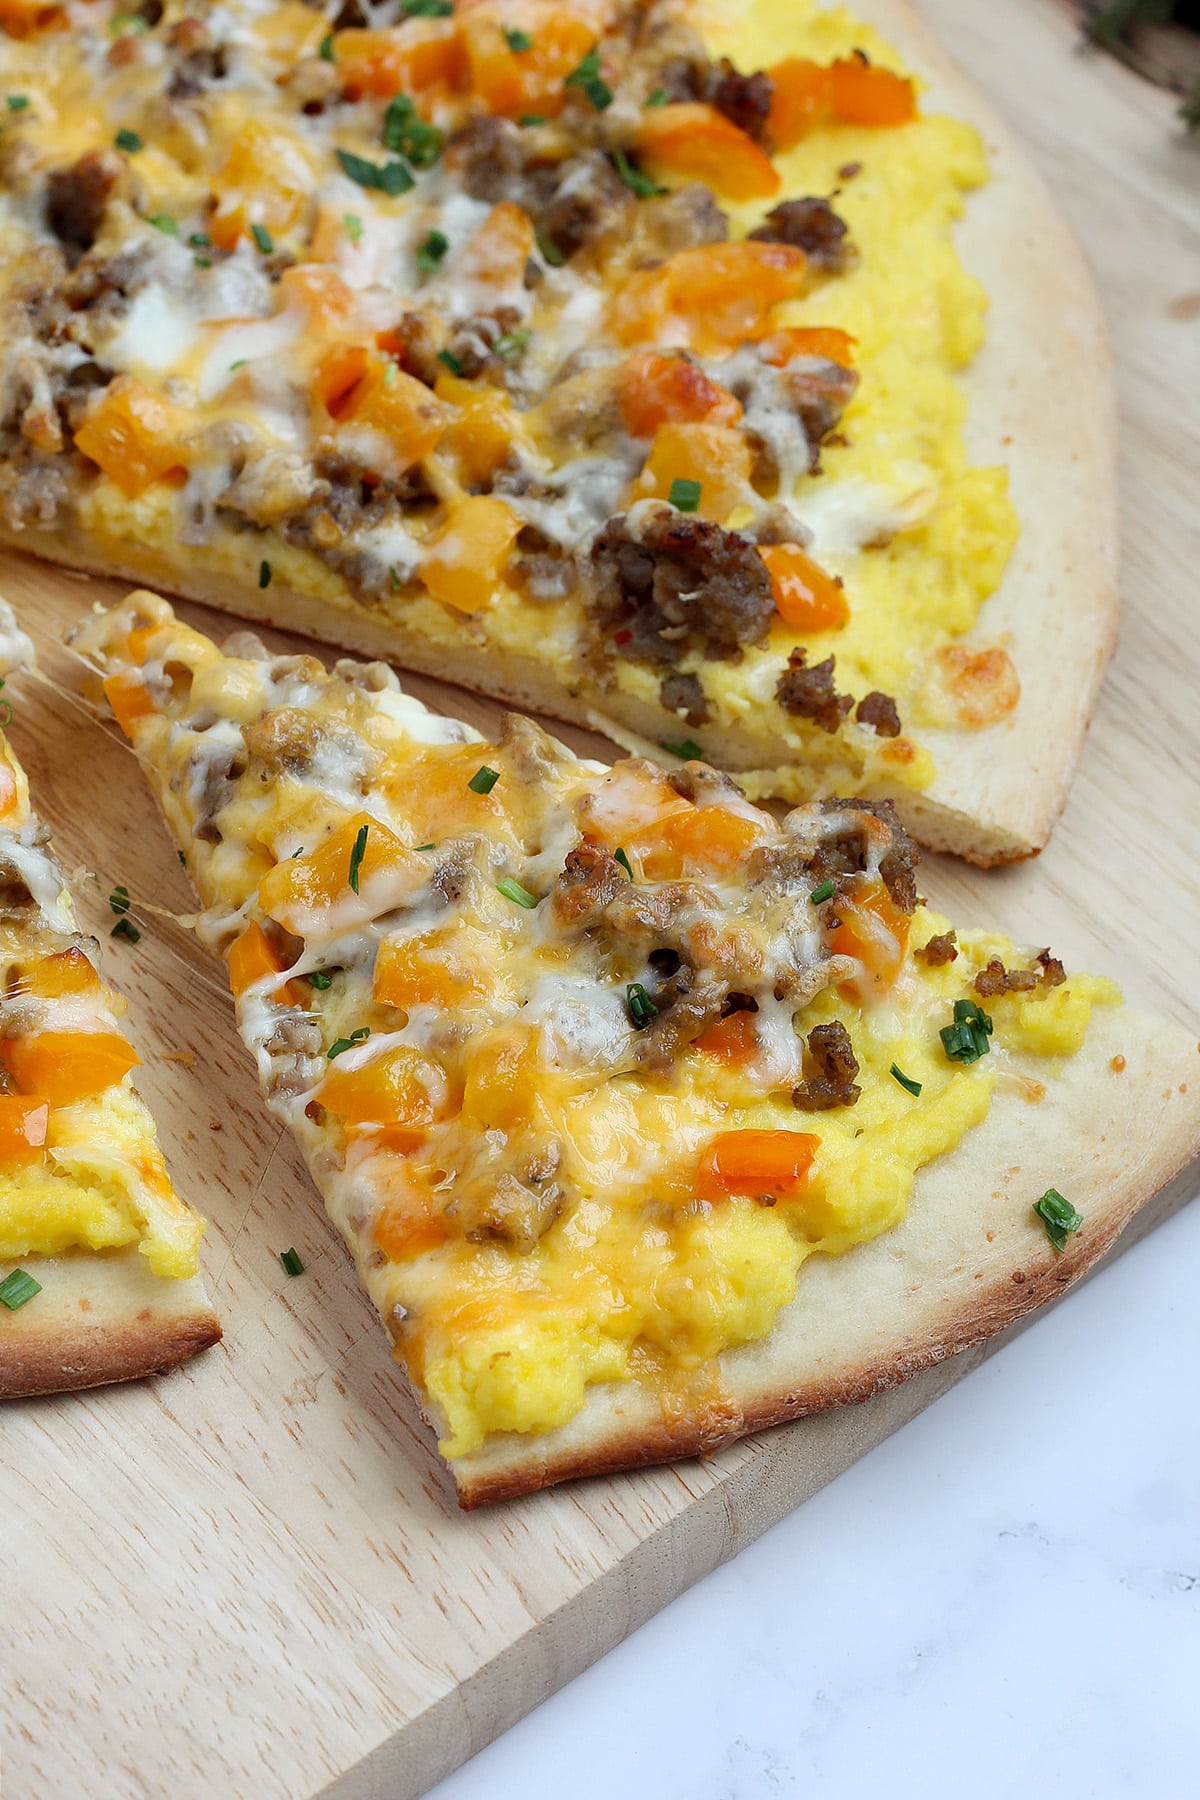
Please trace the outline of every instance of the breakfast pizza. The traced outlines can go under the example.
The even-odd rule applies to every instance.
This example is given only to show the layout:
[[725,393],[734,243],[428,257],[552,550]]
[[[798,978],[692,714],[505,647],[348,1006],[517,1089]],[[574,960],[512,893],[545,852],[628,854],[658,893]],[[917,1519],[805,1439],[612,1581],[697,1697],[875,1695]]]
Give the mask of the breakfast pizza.
[[[94,941],[79,935],[62,872],[49,849],[47,831],[31,810],[26,776],[0,732],[0,1398],[83,1388],[141,1376],[185,1360],[219,1340],[221,1332],[199,1277],[198,1253],[204,1222],[176,1196],[167,1174],[149,1113],[130,1085],[130,1072],[140,1060],[119,1026],[126,1004],[97,972]],[[32,650],[0,602],[0,628],[6,668]]]
[[407,696],[387,665],[272,654],[247,632],[220,648],[141,592],[77,626],[73,641],[144,768],[204,904],[200,935],[227,964],[239,1022],[269,1105],[293,1132],[439,1441],[466,1507],[588,1473],[691,1455],[771,1423],[866,1396],[994,1332],[1075,1280],[1187,1157],[1200,1135],[1197,1043],[1181,1028],[1131,1012],[1110,980],[1066,971],[1050,950],[1020,951],[994,932],[957,930],[919,900],[914,847],[889,804],[855,797],[799,805],[780,824],[724,774],[693,758],[669,774],[644,759],[588,763],[518,715],[493,742]]
[[1044,842],[1062,799],[1113,634],[1110,380],[1098,311],[1078,252],[1012,147],[900,0],[865,7],[888,34],[812,0],[386,0],[366,7],[206,0],[1,0],[4,97],[0,234],[0,539],[89,570],[130,576],[595,727],[640,756],[728,767],[753,798],[888,797],[919,838],[986,863],[1026,855]]

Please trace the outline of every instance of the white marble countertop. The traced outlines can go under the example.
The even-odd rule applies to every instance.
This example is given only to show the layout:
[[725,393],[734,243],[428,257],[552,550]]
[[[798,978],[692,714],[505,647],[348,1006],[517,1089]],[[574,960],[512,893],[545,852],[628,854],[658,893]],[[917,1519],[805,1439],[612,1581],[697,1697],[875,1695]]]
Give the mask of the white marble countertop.
[[1031,1795],[1098,1800],[1146,1800],[1200,1792],[1200,1440],[1195,1413],[1200,1352],[1200,1206],[1191,1206],[1114,1262],[891,1439],[433,1791],[433,1800],[518,1800],[559,1791],[576,1800],[760,1800],[795,1795],[854,1800],[873,1794],[939,1800],[1028,1800]]

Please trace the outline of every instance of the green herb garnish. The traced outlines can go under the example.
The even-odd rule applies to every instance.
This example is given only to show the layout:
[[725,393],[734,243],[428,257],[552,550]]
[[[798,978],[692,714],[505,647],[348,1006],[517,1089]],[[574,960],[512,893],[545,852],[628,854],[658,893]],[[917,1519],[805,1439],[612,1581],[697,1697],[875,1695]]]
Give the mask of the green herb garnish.
[[388,565],[389,584],[392,591],[400,591],[402,584],[399,572],[395,565]]
[[[12,703],[6,698],[0,698],[0,727],[7,728],[11,723],[13,715]],[[5,678],[0,677],[0,690],[5,686]]]
[[492,347],[494,354],[505,360],[514,360],[528,344],[530,333],[526,330],[517,330],[502,335],[496,339]]
[[118,916],[126,914],[130,910],[131,902],[128,889],[123,885],[118,885],[109,896],[109,903],[111,911]]
[[614,859],[625,871],[631,882],[635,880],[634,870],[628,855],[623,847],[618,847],[614,853]]
[[115,147],[122,152],[129,154],[135,154],[143,148],[143,141],[139,134],[131,130],[123,128],[117,131],[114,140]]
[[206,248],[211,247],[211,239],[209,235],[201,230],[188,234],[187,243],[196,248]]
[[435,843],[429,842],[414,847],[414,853],[429,852],[433,851],[436,847]]
[[564,254],[558,247],[541,229],[536,229],[535,234],[535,241],[538,249],[544,261],[551,267],[557,267],[562,266],[566,259]]
[[177,221],[171,215],[163,214],[154,214],[147,219],[147,223],[154,228],[167,235],[178,236],[179,232]]
[[120,919],[110,932],[110,937],[126,939],[135,944],[140,941],[141,932],[134,924],[131,919],[125,917]]
[[521,29],[504,27],[504,34],[508,47],[515,55],[527,52],[533,48],[534,40],[531,34]]
[[116,37],[144,34],[149,28],[147,20],[141,15],[122,12],[113,15],[110,24],[110,34]]
[[602,75],[598,46],[594,46],[576,67],[565,77],[564,86],[579,88],[597,111],[603,111],[612,103],[613,95]]
[[331,63],[335,61],[334,48],[334,38],[332,32],[328,32],[320,42],[318,54],[321,59]]
[[631,1022],[636,1029],[643,1029],[658,1015],[659,1009],[650,997],[641,983],[631,983],[626,986],[626,1007]]
[[258,586],[260,590],[265,588],[270,584],[272,577],[272,570],[269,561],[264,559],[260,563],[258,579]]
[[703,753],[700,746],[690,739],[684,739],[677,743],[663,742],[659,747],[683,761],[702,759]]
[[273,254],[274,248],[272,237],[266,227],[256,222],[251,225],[251,235],[260,253],[266,256]]
[[1033,1210],[1042,1221],[1047,1237],[1056,1251],[1060,1253],[1065,1249],[1067,1236],[1080,1230],[1084,1219],[1066,1198],[1054,1188],[1050,1188],[1033,1206]]
[[522,115],[518,118],[518,124],[523,127],[537,127],[545,124],[546,120],[545,116],[531,113]]
[[993,1021],[974,1001],[964,999],[954,1002],[954,1024],[941,1029],[939,1033],[945,1054],[949,1060],[966,1064],[974,1063],[987,1053],[990,1047],[987,1041],[993,1030]]
[[511,877],[506,877],[497,883],[498,891],[516,904],[528,909],[536,908],[539,903],[536,897],[520,883]]
[[337,154],[340,165],[348,177],[364,188],[381,191],[393,197],[408,191],[415,185],[412,174],[403,162],[396,160],[380,165],[339,147]]
[[922,1083],[909,1077],[902,1072],[894,1061],[890,1069],[891,1076],[908,1092],[915,1097],[919,1096],[922,1091]]
[[613,153],[613,162],[622,181],[638,198],[648,198],[666,193],[667,189],[657,183],[634,165],[624,151],[618,148]]
[[345,213],[342,219],[343,228],[347,236],[352,243],[357,243],[361,238],[363,230],[363,223],[360,216],[352,213]]
[[348,881],[350,888],[355,894],[359,894],[360,869],[365,855],[370,823],[363,823],[356,836],[349,860]]
[[361,1027],[352,1032],[349,1037],[336,1039],[326,1053],[327,1060],[333,1060],[346,1051],[368,1039],[371,1034],[370,1027]]
[[11,1311],[16,1311],[42,1291],[41,1284],[24,1269],[14,1269],[0,1284],[0,1302]]
[[18,113],[27,109],[31,104],[29,96],[24,94],[11,94],[6,97],[7,109],[13,113]]
[[437,354],[437,360],[443,364],[453,375],[462,376],[463,366],[460,360],[449,350],[444,349]]
[[310,986],[320,991],[328,990],[332,984],[332,976],[325,971],[317,970],[308,973],[304,978]]
[[835,884],[833,880],[827,879],[816,888],[810,892],[809,899],[812,904],[820,905],[832,897],[835,891]]
[[426,273],[433,273],[437,271],[449,247],[448,239],[441,231],[434,229],[429,232],[417,250],[415,258],[417,268]]
[[279,1258],[286,1274],[290,1277],[296,1277],[303,1273],[305,1266],[295,1248],[291,1248],[279,1254]]
[[453,15],[453,7],[449,0],[403,0],[402,11],[406,17],[448,17]]
[[211,269],[213,265],[213,259],[208,255],[197,253],[193,257],[194,264],[197,268],[206,269]]
[[474,774],[468,783],[469,789],[477,794],[484,795],[489,794],[500,778],[500,772],[485,765]]
[[651,92],[645,103],[647,107],[657,108],[667,104],[669,97],[665,88],[659,87]]
[[702,492],[702,483],[693,479],[677,478],[672,481],[668,496],[668,502],[683,513],[692,514],[698,510]]
[[389,103],[384,116],[382,139],[385,148],[397,155],[403,155],[414,168],[422,169],[430,167],[440,155],[444,142],[444,132],[420,118],[410,97],[405,94],[397,94]]

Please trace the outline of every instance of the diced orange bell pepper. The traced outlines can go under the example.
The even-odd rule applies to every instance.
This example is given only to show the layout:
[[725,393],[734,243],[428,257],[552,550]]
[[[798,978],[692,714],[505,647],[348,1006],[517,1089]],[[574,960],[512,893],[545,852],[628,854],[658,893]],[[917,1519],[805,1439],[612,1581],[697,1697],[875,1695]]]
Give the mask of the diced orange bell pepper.
[[0,1056],[22,1094],[42,1096],[54,1107],[65,1106],[97,1094],[120,1081],[141,1060],[121,1034],[109,1031],[64,1031],[50,1030],[0,1042]]
[[[547,118],[557,117],[565,102],[564,80],[591,49],[597,34],[591,24],[567,10],[539,5],[529,7],[526,21],[524,8],[506,5],[502,8],[482,7],[472,9],[460,19],[467,60],[467,85],[490,112],[513,118],[532,113]],[[532,42],[526,50],[513,50],[505,31],[526,26]]]
[[625,429],[634,437],[651,438],[661,425],[687,423],[735,426],[742,417],[742,406],[728,390],[708,376],[702,368],[685,358],[664,356],[648,350],[631,356],[621,368],[618,387],[619,404]]
[[334,418],[340,417],[345,410],[352,394],[366,374],[368,363],[368,351],[365,345],[341,341],[332,345],[323,353],[314,370],[312,391],[326,411]]
[[406,1045],[395,1045],[355,1068],[342,1069],[335,1060],[319,1091],[320,1104],[341,1118],[348,1129],[374,1128],[383,1131],[388,1146],[401,1151],[415,1148],[424,1141],[436,1115],[433,1095],[445,1084],[441,1070],[417,1049]]
[[155,714],[156,710],[147,685],[139,670],[126,669],[104,679],[102,685],[105,696],[116,720],[125,736],[131,740],[135,737],[135,727],[141,719]]
[[423,1004],[451,1007],[485,995],[491,986],[486,937],[469,926],[452,932],[432,931],[385,939],[378,948],[373,979],[373,997],[376,1002],[402,1008]]
[[830,69],[807,59],[791,57],[770,68],[768,72],[773,85],[772,100],[767,125],[767,132],[776,150],[782,152],[789,150],[812,129],[828,120],[833,112],[833,77]]
[[442,435],[445,421],[441,406],[425,385],[402,371],[393,360],[368,352],[363,377],[340,403],[339,422],[379,432],[400,470],[414,466],[433,450]]
[[139,497],[151,484],[184,467],[185,458],[181,444],[185,414],[133,377],[122,374],[102,392],[75,433],[75,447],[98,466],[131,499]]
[[472,238],[459,263],[458,273],[463,279],[498,291],[521,287],[525,269],[535,244],[535,229],[531,217],[515,202],[503,201],[494,206]]
[[6,818],[17,809],[20,795],[19,782],[14,771],[5,760],[0,760],[0,818]]
[[649,458],[635,485],[636,496],[668,499],[675,480],[698,481],[701,493],[695,510],[702,517],[720,522],[747,499],[753,462],[752,453],[744,434],[735,428],[709,424],[664,424],[657,431]]
[[511,450],[516,422],[506,394],[487,383],[467,381],[447,372],[438,376],[435,389],[438,399],[457,410],[457,416],[449,418],[440,443],[440,452],[456,460],[461,480],[467,486],[482,486],[505,461]]
[[644,875],[649,880],[672,879],[682,874],[726,873],[739,868],[764,834],[761,825],[718,804],[679,811],[643,831],[629,834],[629,846],[636,852]]
[[[237,999],[253,984],[273,974],[282,974],[284,965],[257,921],[252,920],[234,941],[226,954],[231,992]],[[275,997],[283,996],[289,1004],[300,1004],[303,997],[298,983],[286,982],[271,991]]]
[[430,543],[420,569],[422,581],[435,598],[463,613],[476,612],[490,603],[503,583],[504,571],[522,523],[503,501],[491,495],[469,496],[458,505]]
[[314,171],[297,137],[264,121],[252,118],[236,137],[213,183],[219,205],[207,228],[214,243],[224,250],[233,250],[242,236],[248,236],[254,223],[264,227],[272,237],[291,231],[311,204],[316,182]]
[[830,327],[786,327],[773,332],[759,342],[758,353],[763,361],[780,368],[799,356],[821,357],[845,367],[853,367],[856,340],[846,332]]
[[21,970],[21,991],[43,998],[58,998],[83,995],[98,996],[104,991],[103,984],[96,970],[84,951],[76,945],[65,950],[40,957]]
[[749,1011],[739,1011],[717,1021],[695,1040],[695,1049],[725,1065],[736,1067],[748,1062],[757,1049],[756,1015]]
[[911,121],[917,116],[915,89],[911,81],[885,68],[872,64],[860,53],[845,59],[840,59],[832,65],[832,103],[835,116],[845,123],[879,127],[895,127]]
[[[379,890],[396,886],[406,872],[417,873],[418,864],[390,827],[365,812],[359,812],[330,834],[310,855],[286,859],[267,872],[260,883],[257,897],[264,913],[301,937],[336,906],[347,926],[372,916]],[[358,848],[364,826],[361,855]]]
[[702,354],[717,354],[770,333],[772,310],[783,301],[797,296],[803,287],[806,261],[803,252],[789,245],[741,240],[700,246],[676,253],[659,267],[635,271],[622,286],[611,307],[610,324],[617,341],[630,344],[652,342],[695,349]]
[[841,581],[825,572],[796,544],[761,546],[760,554],[770,574],[777,612],[787,625],[800,632],[815,632],[840,628],[848,622],[850,612]]
[[444,1214],[445,1197],[427,1193],[410,1192],[403,1195],[394,1195],[384,1203],[375,1227],[376,1245],[390,1262],[402,1262],[445,1243],[450,1234]]
[[352,290],[337,272],[316,263],[303,263],[284,270],[280,277],[279,286],[286,305],[294,307],[303,313],[307,324],[316,331],[335,332],[352,332],[358,322],[358,302]]
[[862,885],[845,896],[838,896],[836,907],[839,923],[827,940],[831,953],[857,958],[864,966],[869,976],[869,989],[876,993],[893,985],[903,963],[908,941],[910,922],[908,915],[897,906],[881,880]]
[[395,27],[379,29],[350,28],[334,32],[331,57],[341,79],[346,97],[354,101],[365,95],[388,99],[399,93],[416,95],[440,83],[451,89],[462,86],[466,73],[466,61],[458,21],[452,18],[413,18]]
[[792,1196],[804,1186],[821,1140],[815,1135],[784,1130],[736,1130],[718,1134],[702,1153],[697,1172],[697,1193],[701,1199],[718,1203],[736,1195],[784,1199]]
[[698,180],[739,202],[771,196],[779,190],[781,179],[769,156],[741,129],[713,107],[701,102],[680,102],[644,109],[634,143],[651,165],[691,180]]
[[0,1169],[32,1165],[42,1161],[49,1123],[50,1104],[45,1098],[35,1095],[0,1094]]
[[46,3],[41,0],[0,0],[0,27],[12,37],[23,38],[41,31],[66,29],[68,23],[64,7]]

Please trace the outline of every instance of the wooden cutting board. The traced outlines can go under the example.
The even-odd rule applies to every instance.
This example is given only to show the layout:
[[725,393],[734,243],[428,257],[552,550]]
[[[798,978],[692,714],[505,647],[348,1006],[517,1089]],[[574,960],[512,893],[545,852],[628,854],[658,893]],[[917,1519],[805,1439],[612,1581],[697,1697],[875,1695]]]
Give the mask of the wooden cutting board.
[[[12,732],[68,868],[77,866],[84,923],[108,932],[107,891],[125,882],[145,931],[140,944],[112,943],[107,966],[131,995],[131,1028],[146,1060],[139,1082],[155,1108],[178,1185],[212,1217],[205,1262],[227,1333],[224,1345],[176,1375],[117,1390],[13,1405],[4,1410],[0,1485],[7,1650],[0,1772],[7,1793],[219,1796],[415,1796],[938,1395],[979,1359],[965,1356],[866,1406],[787,1427],[698,1463],[559,1490],[486,1514],[462,1517],[292,1145],[259,1103],[221,979],[171,914],[191,905],[186,883],[124,745],[52,690],[22,685]],[[1120,359],[1124,433],[1125,633],[1062,827],[1040,860],[989,876],[931,863],[925,885],[935,901],[1121,977],[1131,996],[1187,1019],[1200,989],[1195,883],[1200,861],[1200,658],[1192,593],[1200,552],[1195,483],[1200,382],[1200,153],[1178,135],[1170,101],[1105,59],[1079,56],[1071,17],[1045,0],[930,0],[931,22],[1027,143],[1097,264]],[[117,591],[11,558],[0,570],[0,585],[38,630],[47,672],[68,688],[73,676],[56,636],[78,609]],[[487,704],[415,679],[416,692],[489,728],[496,714]],[[288,1281],[276,1253],[297,1247],[307,1272]],[[1150,1223],[1184,1195],[1178,1185],[1142,1221]]]

